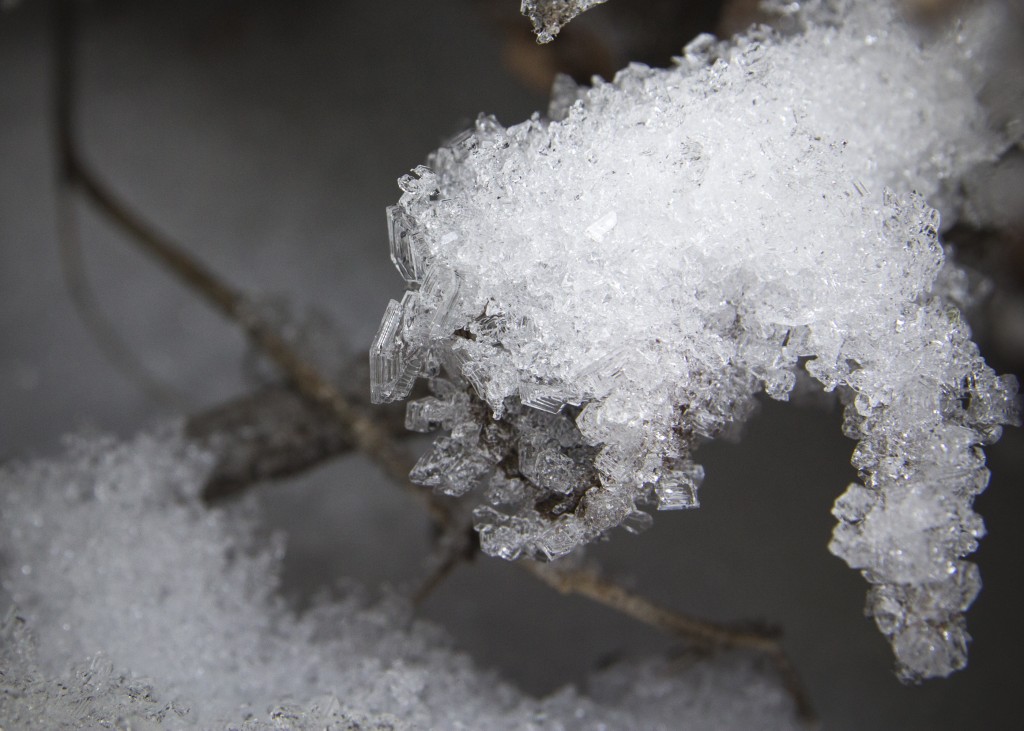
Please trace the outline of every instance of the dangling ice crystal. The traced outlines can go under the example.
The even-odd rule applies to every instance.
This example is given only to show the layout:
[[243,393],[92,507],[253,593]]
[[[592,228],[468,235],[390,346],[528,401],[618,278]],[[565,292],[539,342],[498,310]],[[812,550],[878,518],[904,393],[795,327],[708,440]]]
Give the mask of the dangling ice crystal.
[[547,43],[553,40],[564,25],[583,12],[607,0],[522,0],[521,12],[530,19],[539,43]]
[[453,495],[476,490],[487,501],[475,513],[483,550],[497,556],[555,558],[615,526],[643,528],[638,506],[652,504],[664,510],[696,507],[703,470],[691,460],[697,442],[732,431],[749,416],[758,392],[786,401],[800,367],[846,400],[845,432],[859,441],[853,461],[862,479],[837,501],[833,550],[873,583],[870,611],[893,641],[901,675],[907,679],[947,674],[964,663],[963,609],[969,604],[971,567],[962,561],[984,531],[970,504],[988,481],[979,445],[998,439],[1001,424],[1016,422],[1016,381],[985,366],[957,309],[956,272],[939,241],[939,205],[950,218],[956,215],[955,183],[969,168],[996,155],[1003,144],[972,93],[979,54],[961,44],[994,19],[992,7],[964,20],[959,33],[923,44],[884,3],[850,3],[793,15],[802,31],[782,38],[762,28],[726,43],[704,35],[689,45],[673,70],[655,70],[636,64],[587,90],[561,79],[547,121],[539,116],[506,129],[490,116],[432,156],[417,177],[430,183],[405,191],[393,212],[415,236],[416,265],[427,284],[390,306],[373,351],[380,364],[374,398],[391,401],[408,393],[410,371],[431,377],[435,396],[410,405],[409,422],[416,430],[438,425],[451,432],[419,466],[413,478]]

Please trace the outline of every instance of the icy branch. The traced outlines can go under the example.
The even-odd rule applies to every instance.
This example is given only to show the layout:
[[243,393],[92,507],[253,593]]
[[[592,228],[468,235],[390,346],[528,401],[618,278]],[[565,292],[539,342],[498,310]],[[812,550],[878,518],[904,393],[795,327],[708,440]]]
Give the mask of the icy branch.
[[640,507],[653,502],[661,509],[696,508],[703,469],[691,459],[699,442],[734,431],[751,413],[757,393],[786,401],[800,368],[847,401],[844,431],[859,442],[853,461],[862,478],[836,503],[837,526],[831,548],[873,583],[868,607],[896,650],[899,674],[907,680],[946,674],[966,663],[962,613],[977,591],[976,571],[963,560],[984,531],[970,504],[989,478],[979,448],[1016,420],[1016,379],[998,376],[983,362],[960,315],[959,270],[948,260],[939,236],[940,215],[957,216],[956,183],[972,166],[992,158],[1007,144],[976,100],[979,47],[998,20],[998,4],[980,9],[954,32],[924,43],[885,3],[808,4],[793,17],[801,32],[783,38],[760,27],[730,42],[699,36],[670,71],[634,65],[589,89],[559,82],[548,114],[508,128],[487,116],[398,182],[404,194],[390,212],[393,260],[409,286],[401,302],[392,301],[370,352],[376,401],[403,399],[418,376],[428,376],[435,395],[409,404],[407,424],[416,431],[449,430],[411,472],[414,480],[449,495],[482,495],[476,516],[482,548],[493,556],[556,559],[619,524],[637,532],[652,520]]

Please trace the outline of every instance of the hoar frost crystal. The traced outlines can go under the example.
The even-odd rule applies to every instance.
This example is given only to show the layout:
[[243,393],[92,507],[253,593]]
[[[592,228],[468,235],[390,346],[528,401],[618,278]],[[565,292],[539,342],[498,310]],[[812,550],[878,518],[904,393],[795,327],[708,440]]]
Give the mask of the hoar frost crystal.
[[861,477],[836,501],[833,550],[872,583],[867,609],[894,645],[899,675],[908,680],[945,675],[965,665],[967,639],[962,614],[981,586],[975,566],[964,561],[985,530],[970,506],[989,478],[979,446],[999,438],[1001,425],[1016,421],[1016,382],[986,367],[959,312],[969,298],[965,274],[946,258],[939,236],[940,214],[956,217],[955,181],[970,168],[995,156],[1006,144],[988,125],[973,92],[982,69],[979,48],[999,6],[982,7],[948,35],[923,41],[883,3],[812,4],[789,19],[800,30],[784,37],[758,27],[728,43],[701,35],[667,71],[634,65],[588,89],[559,80],[547,115],[507,128],[486,116],[399,181],[404,195],[388,212],[392,258],[409,287],[401,302],[391,301],[371,350],[373,398],[380,402],[406,398],[417,376],[427,376],[433,395],[408,404],[410,429],[449,431],[417,465],[411,479],[450,495],[483,494],[474,516],[484,552],[506,558],[556,559],[617,525],[639,530],[652,520],[640,507],[653,502],[659,509],[696,508],[703,469],[690,458],[699,440],[721,436],[747,419],[757,393],[786,401],[801,369],[845,400],[844,433],[858,441],[852,460]]

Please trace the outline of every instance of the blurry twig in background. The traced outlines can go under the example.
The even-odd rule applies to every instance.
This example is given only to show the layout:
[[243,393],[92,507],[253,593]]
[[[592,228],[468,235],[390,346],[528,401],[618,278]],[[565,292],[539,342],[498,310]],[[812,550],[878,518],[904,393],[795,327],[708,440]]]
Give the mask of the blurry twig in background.
[[[397,447],[380,423],[357,406],[297,353],[288,342],[258,316],[246,297],[208,270],[181,247],[155,230],[151,225],[135,213],[92,172],[79,153],[75,144],[72,109],[73,97],[74,0],[56,0],[55,41],[57,143],[62,181],[78,189],[87,200],[129,236],[134,243],[230,320],[242,327],[252,344],[262,351],[286,376],[294,388],[305,397],[331,410],[345,431],[346,438],[400,484],[408,485],[407,476],[413,464],[409,455]],[[414,489],[413,493],[426,502],[433,519],[443,524],[447,519],[447,509],[422,490]]]
[[73,25],[74,4],[60,1],[55,13],[54,65],[57,166],[57,233],[60,250],[60,263],[66,287],[78,314],[104,356],[153,401],[165,407],[180,408],[187,402],[185,396],[157,378],[119,336],[116,329],[104,314],[86,276],[74,199],[72,194],[76,181],[72,140],[74,96],[74,69],[72,58],[74,42]]

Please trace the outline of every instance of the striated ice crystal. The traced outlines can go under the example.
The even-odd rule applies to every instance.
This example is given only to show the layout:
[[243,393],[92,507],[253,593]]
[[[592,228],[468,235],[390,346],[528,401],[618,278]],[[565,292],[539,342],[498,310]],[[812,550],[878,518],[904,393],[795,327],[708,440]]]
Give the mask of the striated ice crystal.
[[[506,128],[487,115],[400,182],[404,192],[390,216],[415,233],[416,268],[428,280],[458,283],[426,298],[400,263],[414,294],[388,310],[372,352],[381,364],[373,398],[382,402],[405,397],[412,369],[431,380],[436,396],[410,406],[410,424],[451,430],[413,477],[453,495],[478,490],[486,501],[474,513],[484,551],[503,557],[557,558],[615,526],[643,527],[638,507],[696,508],[702,470],[691,458],[700,440],[732,434],[754,409],[756,394],[787,401],[801,368],[847,404],[843,432],[859,441],[852,460],[861,477],[836,503],[837,528],[830,549],[871,581],[873,594],[903,612],[892,637],[900,675],[909,680],[950,673],[964,662],[962,575],[984,529],[970,505],[989,479],[980,446],[998,438],[1002,424],[1016,423],[1016,380],[997,376],[983,361],[959,312],[963,276],[943,248],[939,229],[958,215],[957,182],[973,167],[994,158],[1008,143],[974,96],[984,71],[979,44],[999,21],[1000,3],[975,7],[952,31],[923,38],[886,3],[811,3],[786,5],[788,35],[758,27],[728,42],[701,35],[664,71],[633,63],[609,81],[584,89],[563,78],[556,83],[549,114]],[[878,601],[867,609],[885,627]]]

